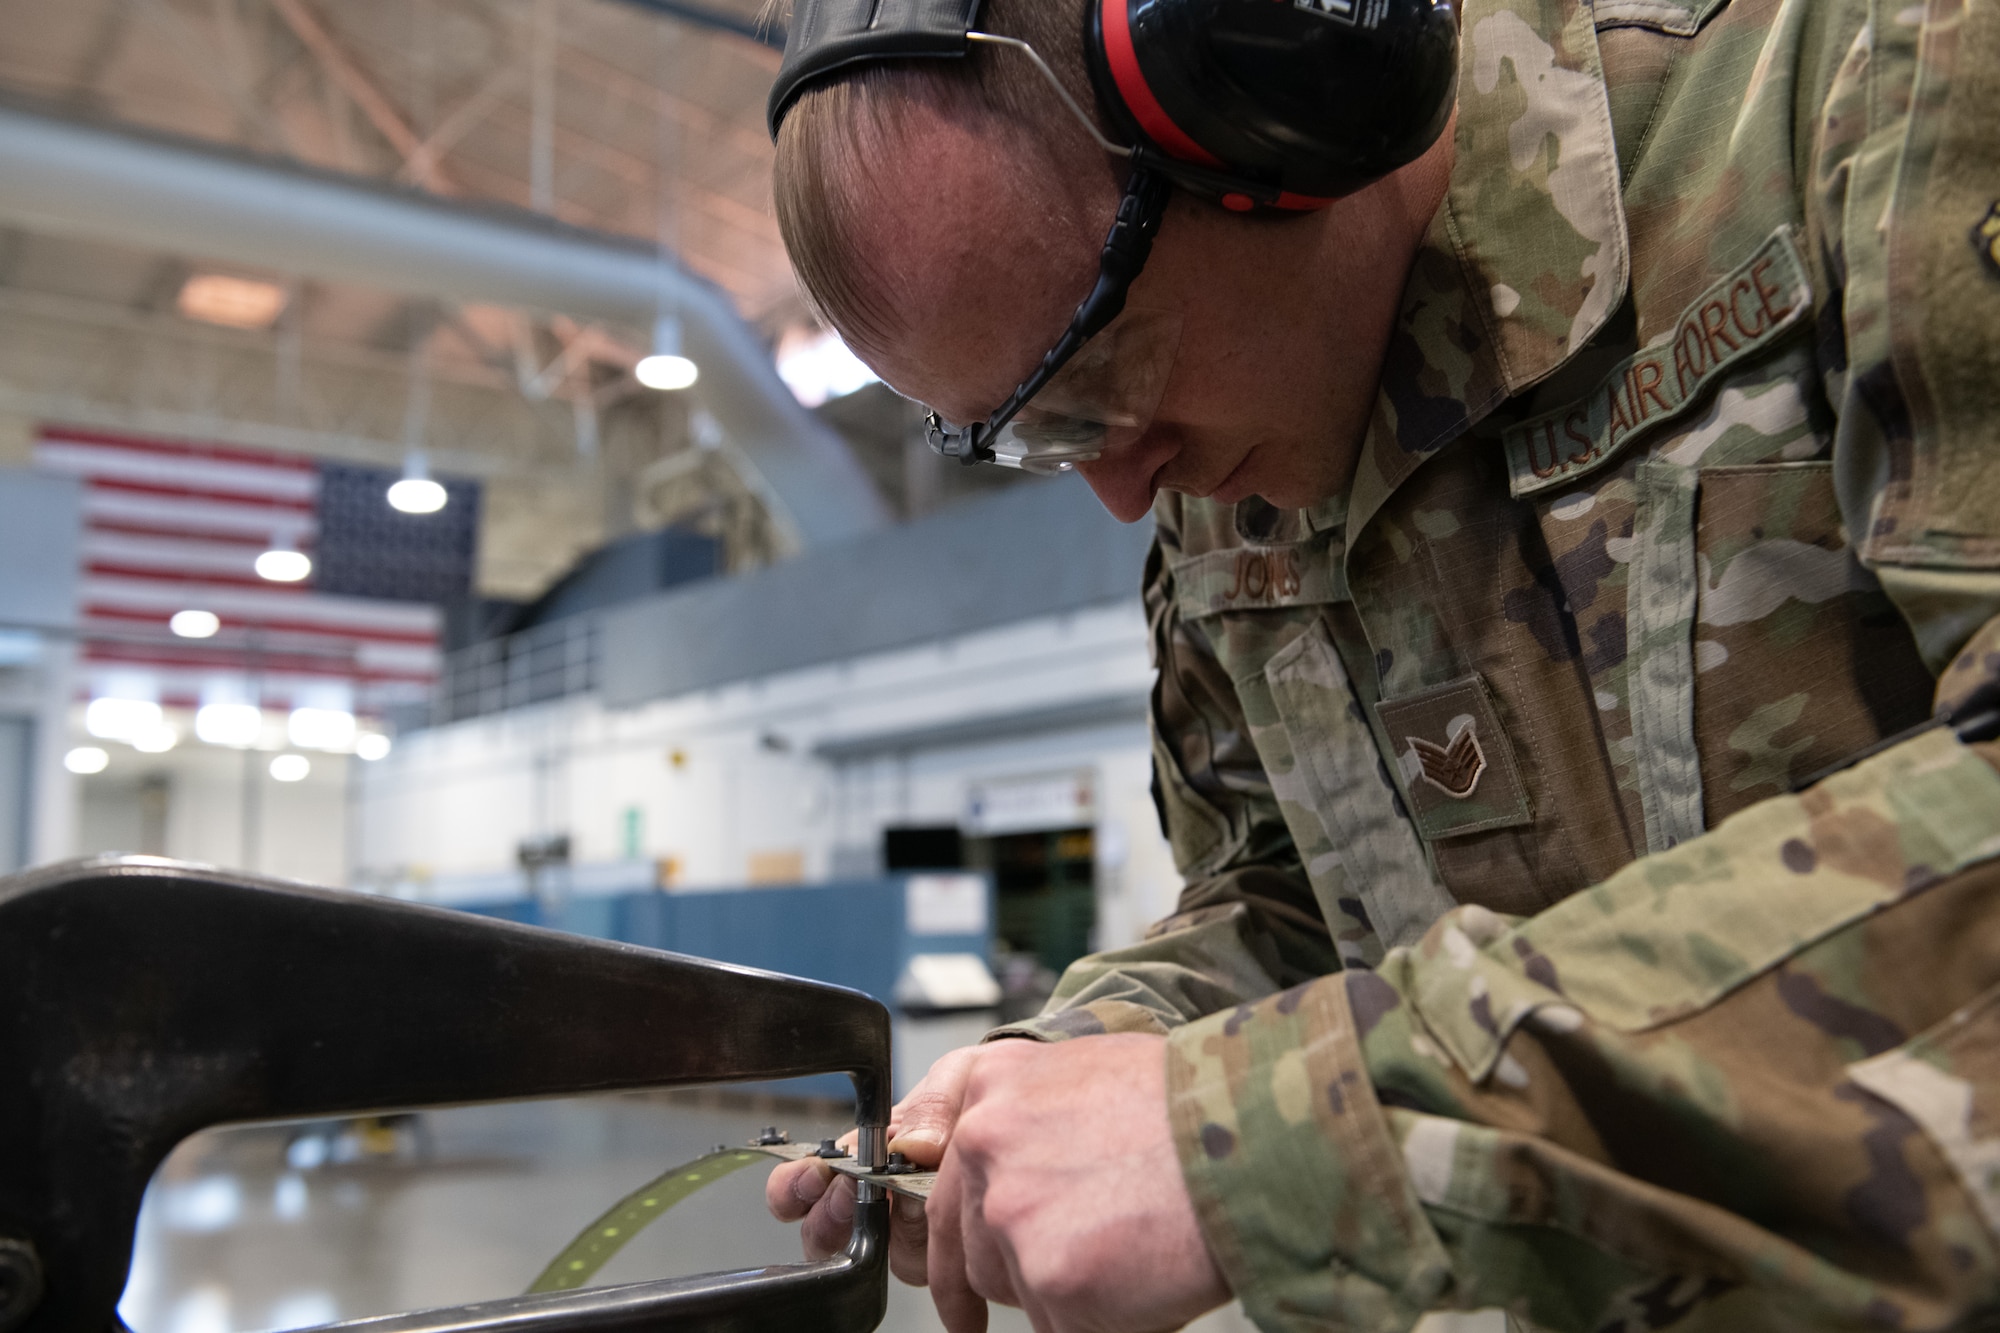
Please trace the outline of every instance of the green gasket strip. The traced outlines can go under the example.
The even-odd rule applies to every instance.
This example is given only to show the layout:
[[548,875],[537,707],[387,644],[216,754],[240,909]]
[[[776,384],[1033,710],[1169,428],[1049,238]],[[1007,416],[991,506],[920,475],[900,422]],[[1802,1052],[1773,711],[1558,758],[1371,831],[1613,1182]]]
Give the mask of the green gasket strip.
[[768,1155],[752,1149],[730,1149],[711,1153],[674,1167],[623,1198],[583,1230],[548,1266],[528,1289],[527,1295],[581,1288],[635,1236],[661,1214],[718,1179],[759,1160],[769,1161]]

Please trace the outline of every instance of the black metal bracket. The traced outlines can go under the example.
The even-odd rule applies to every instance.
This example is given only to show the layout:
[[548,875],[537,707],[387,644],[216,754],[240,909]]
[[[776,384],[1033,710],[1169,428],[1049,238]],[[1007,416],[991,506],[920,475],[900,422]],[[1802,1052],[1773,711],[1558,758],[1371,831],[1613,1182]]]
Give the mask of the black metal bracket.
[[[414,904],[269,881],[149,857],[70,863],[0,881],[0,1162],[0,1333],[107,1333],[115,1328],[142,1196],[157,1165],[180,1140],[209,1125],[840,1072],[853,1078],[864,1155],[879,1151],[889,1112],[889,1020],[884,1006],[859,992],[759,971],[504,923]],[[879,1186],[864,1185],[848,1250],[826,1261],[489,1302],[338,1324],[369,1333],[583,1333],[598,1330],[872,1330],[885,1310],[888,1203]]]

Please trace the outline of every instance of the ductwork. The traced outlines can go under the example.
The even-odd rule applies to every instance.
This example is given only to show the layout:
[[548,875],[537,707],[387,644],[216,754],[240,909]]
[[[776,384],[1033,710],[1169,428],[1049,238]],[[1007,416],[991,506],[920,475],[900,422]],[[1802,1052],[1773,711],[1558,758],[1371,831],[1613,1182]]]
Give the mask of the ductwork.
[[883,500],[840,436],[799,405],[776,374],[768,352],[722,292],[638,242],[572,227],[505,206],[469,205],[353,177],[230,152],[172,137],[109,129],[0,106],[0,219],[25,228],[262,267],[306,277],[366,284],[408,294],[535,309],[651,327],[658,312],[677,309],[683,321],[685,349],[702,366],[700,400],[754,467],[806,546],[817,546],[878,528],[889,518]]

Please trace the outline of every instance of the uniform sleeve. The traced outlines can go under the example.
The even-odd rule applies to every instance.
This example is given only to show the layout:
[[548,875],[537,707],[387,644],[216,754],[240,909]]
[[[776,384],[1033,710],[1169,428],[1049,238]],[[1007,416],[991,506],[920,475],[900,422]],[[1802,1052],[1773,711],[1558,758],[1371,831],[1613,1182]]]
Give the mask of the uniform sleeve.
[[1944,1328],[2000,1294],[2000,773],[1939,728],[1796,796],[1770,800],[1531,919],[1460,907],[1378,971],[1350,970],[1187,1025],[1168,1037],[1169,1106],[1182,1166],[1213,1254],[1263,1332],[1407,1329],[1426,1308],[1504,1308],[1542,1330]]
[[1934,0],[1898,10],[1876,5],[1842,50],[1827,51],[1825,91],[1806,111],[1814,171],[1807,199],[1807,238],[1820,284],[1820,360],[1837,417],[1834,456],[1843,516],[1859,554],[1910,623],[1927,664],[1940,676],[1940,707],[1995,671],[2000,619],[2000,135],[2000,11],[1990,4]]
[[1186,883],[1176,914],[1154,925],[1140,944],[1083,958],[1067,969],[1043,1014],[989,1034],[1053,1039],[1111,1031],[1165,1032],[1195,1019],[1339,969],[1338,956],[1255,748],[1229,676],[1198,629],[1180,618],[1170,571],[1179,544],[1171,499],[1158,509],[1158,536],[1145,572],[1145,598],[1157,677],[1151,705],[1156,797],[1163,827]]

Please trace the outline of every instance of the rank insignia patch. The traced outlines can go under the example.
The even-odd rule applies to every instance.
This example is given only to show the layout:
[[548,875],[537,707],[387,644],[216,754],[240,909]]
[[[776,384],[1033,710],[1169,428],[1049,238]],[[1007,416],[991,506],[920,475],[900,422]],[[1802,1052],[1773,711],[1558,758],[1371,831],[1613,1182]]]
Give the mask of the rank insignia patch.
[[1971,243],[1992,275],[2000,278],[2000,201],[1996,201],[1985,216],[1973,228],[1970,235]]
[[1421,779],[1454,799],[1464,799],[1472,794],[1487,766],[1485,754],[1479,743],[1474,718],[1462,715],[1452,720],[1448,744],[1441,746],[1418,736],[1406,737],[1406,742],[1417,757]]
[[1402,740],[1391,764],[1421,838],[1448,838],[1534,822],[1512,744],[1482,677],[1474,674],[1397,699],[1379,701],[1375,707],[1384,732]]

